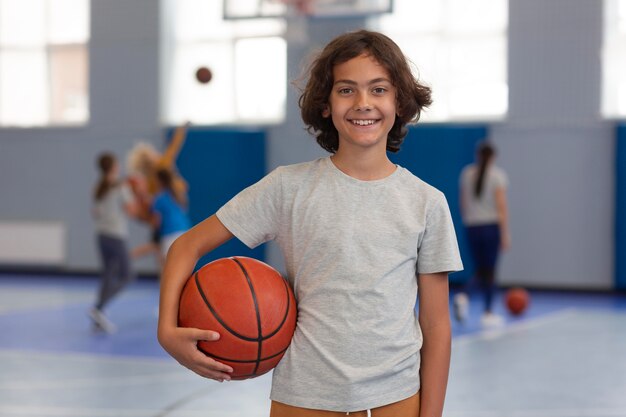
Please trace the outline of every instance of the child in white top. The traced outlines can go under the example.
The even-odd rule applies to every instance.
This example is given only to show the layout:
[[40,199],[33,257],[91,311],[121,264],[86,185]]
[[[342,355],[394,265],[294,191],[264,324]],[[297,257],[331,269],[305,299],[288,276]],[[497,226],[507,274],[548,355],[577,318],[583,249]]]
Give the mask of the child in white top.
[[[496,153],[493,145],[486,141],[479,144],[476,154],[476,162],[467,166],[462,170],[460,178],[460,191],[461,213],[465,227],[470,249],[475,265],[475,277],[481,288],[484,298],[483,314],[481,318],[482,324],[486,327],[500,326],[504,323],[503,318],[493,313],[493,301],[496,282],[496,266],[501,250],[507,250],[510,245],[510,237],[508,223],[508,213],[506,193],[508,182],[506,173],[494,163]],[[467,289],[454,296],[455,317],[463,322],[468,314],[468,298]],[[473,287],[474,278],[465,287]]]

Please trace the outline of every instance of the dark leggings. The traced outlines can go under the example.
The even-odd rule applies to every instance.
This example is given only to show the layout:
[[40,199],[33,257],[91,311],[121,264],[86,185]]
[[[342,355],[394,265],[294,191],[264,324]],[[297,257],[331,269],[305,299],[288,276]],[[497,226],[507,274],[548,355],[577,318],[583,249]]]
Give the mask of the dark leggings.
[[103,268],[101,276],[101,284],[97,301],[95,307],[102,310],[120,290],[124,288],[134,277],[131,271],[129,253],[124,239],[98,234],[98,244]]
[[498,224],[487,224],[489,225],[471,226],[467,227],[467,235],[470,248],[475,265],[476,270],[475,275],[479,283],[484,295],[484,309],[487,313],[492,311],[493,297],[495,286],[495,270],[498,258],[500,245],[500,230]]

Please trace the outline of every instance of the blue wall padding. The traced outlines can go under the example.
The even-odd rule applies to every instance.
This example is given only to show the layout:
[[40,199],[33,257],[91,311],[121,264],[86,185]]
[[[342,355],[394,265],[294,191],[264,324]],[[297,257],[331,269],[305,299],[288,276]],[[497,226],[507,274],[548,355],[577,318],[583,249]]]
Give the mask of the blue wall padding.
[[615,231],[615,289],[626,290],[626,125],[618,125],[616,135],[616,192]]
[[473,162],[476,144],[487,137],[487,128],[482,125],[458,125],[450,126],[435,125],[431,126],[420,126],[411,128],[398,154],[390,154],[390,158],[396,163],[408,169],[418,177],[437,188],[444,193],[448,201],[454,224],[465,269],[460,272],[449,275],[452,283],[463,283],[470,279],[473,273],[473,263],[470,257],[465,234],[460,215],[459,204],[459,175],[464,166]]
[[[191,127],[186,140],[177,161],[179,171],[189,184],[189,214],[192,224],[196,224],[213,214],[225,203],[240,191],[256,182],[264,176],[266,171],[265,156],[265,132],[256,130],[219,130]],[[261,260],[265,260],[264,244],[252,250],[235,238],[205,256],[198,263],[198,267],[217,258],[232,256],[248,256]]]

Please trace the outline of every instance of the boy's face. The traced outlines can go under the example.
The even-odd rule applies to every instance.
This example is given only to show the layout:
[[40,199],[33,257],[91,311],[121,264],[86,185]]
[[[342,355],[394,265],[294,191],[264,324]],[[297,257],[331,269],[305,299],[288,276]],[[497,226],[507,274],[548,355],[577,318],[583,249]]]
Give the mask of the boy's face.
[[369,55],[361,55],[346,62],[336,65],[333,70],[333,78],[334,82],[329,99],[328,107],[323,113],[323,117],[330,117],[339,134],[339,149],[351,147],[365,148],[380,147],[386,150],[387,136],[393,126],[396,115],[396,90],[391,81],[387,70]]

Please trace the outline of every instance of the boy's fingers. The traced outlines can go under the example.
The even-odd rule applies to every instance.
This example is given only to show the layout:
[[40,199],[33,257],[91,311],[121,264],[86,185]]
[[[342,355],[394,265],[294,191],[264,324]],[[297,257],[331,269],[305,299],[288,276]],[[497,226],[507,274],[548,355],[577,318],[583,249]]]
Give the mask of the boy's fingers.
[[213,369],[219,371],[229,374],[233,372],[233,368],[229,366],[219,362],[215,361],[213,361]]
[[206,331],[202,331],[201,337],[202,338],[198,340],[209,341],[216,341],[220,339],[220,334],[217,332],[208,330]]
[[219,340],[220,336],[221,335],[217,332],[209,330],[194,329],[190,334],[193,339],[199,341],[215,341]]
[[204,357],[201,359],[200,370],[202,375],[207,376],[214,379],[213,376],[219,374],[221,379],[225,379],[225,377],[231,378],[229,374],[234,371],[232,367],[217,361],[210,357],[202,353],[199,353]]

